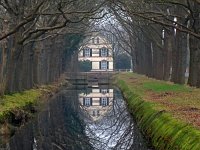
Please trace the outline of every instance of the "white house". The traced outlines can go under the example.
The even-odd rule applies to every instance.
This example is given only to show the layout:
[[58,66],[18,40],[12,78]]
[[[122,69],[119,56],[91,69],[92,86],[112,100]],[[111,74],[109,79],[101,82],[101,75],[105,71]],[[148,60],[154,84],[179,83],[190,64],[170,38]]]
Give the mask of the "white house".
[[81,61],[88,60],[92,62],[92,70],[90,71],[113,71],[113,57],[112,44],[111,44],[102,36],[97,33],[96,33],[91,36],[85,39],[82,44],[79,50],[79,54],[78,58],[80,62]]

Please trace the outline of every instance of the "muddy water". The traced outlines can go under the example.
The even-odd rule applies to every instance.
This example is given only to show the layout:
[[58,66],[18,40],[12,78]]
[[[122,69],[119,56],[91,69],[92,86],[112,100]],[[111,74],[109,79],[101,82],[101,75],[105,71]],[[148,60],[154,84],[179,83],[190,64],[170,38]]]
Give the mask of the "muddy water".
[[92,87],[90,88],[77,86],[72,88],[62,90],[55,96],[48,101],[41,112],[37,114],[35,118],[24,126],[20,128],[10,140],[5,145],[1,145],[1,150],[76,150],[144,150],[148,150],[146,142],[142,136],[136,125],[127,110],[125,103],[119,90],[118,89],[106,86],[100,87]]

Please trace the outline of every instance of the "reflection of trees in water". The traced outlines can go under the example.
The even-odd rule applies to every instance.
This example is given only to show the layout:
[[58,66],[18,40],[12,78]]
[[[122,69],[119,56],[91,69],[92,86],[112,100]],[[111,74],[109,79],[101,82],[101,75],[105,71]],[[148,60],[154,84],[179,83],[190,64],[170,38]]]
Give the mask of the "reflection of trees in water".
[[[58,148],[67,149],[71,150],[75,149],[79,150],[80,149],[89,149],[88,145],[86,144],[88,143],[86,138],[84,135],[84,128],[81,121],[80,120],[77,111],[77,106],[78,108],[77,102],[77,98],[73,96],[74,97],[67,97],[67,101],[65,97],[61,96],[59,100],[53,101],[56,103],[51,103],[50,109],[52,109],[46,113],[50,113],[49,114],[45,114],[42,118],[42,119],[46,116],[50,116],[48,120],[44,120],[47,124],[49,130],[47,131],[43,131],[40,133],[46,133],[45,138],[43,138],[43,134],[39,136],[39,141],[42,143],[39,145],[43,145],[43,143],[49,143],[44,145],[46,150],[47,149],[51,149],[52,145],[49,144],[51,143],[53,144],[53,147]],[[42,128],[42,126],[44,126],[43,120],[42,120],[41,125],[38,129],[42,130],[40,129],[46,130],[46,128]],[[83,147],[84,144],[86,148]]]
[[82,121],[80,120],[78,112],[78,100],[75,92],[71,91],[70,92],[64,93],[60,95],[53,100],[49,102],[46,110],[38,115],[37,119],[34,122],[34,124],[31,124],[17,133],[10,143],[11,150],[27,150],[35,148],[35,149],[42,150],[89,150],[93,148],[89,143],[87,138],[84,134],[84,126]]
[[119,91],[116,91],[112,109],[105,115],[102,119],[95,122],[89,122],[86,126],[86,133],[90,139],[90,141],[95,148],[95,149],[100,150],[107,150],[111,149],[116,150],[129,150],[127,149],[136,150],[143,150],[147,149],[141,135],[138,130],[137,126],[133,123],[132,119],[127,111],[126,106],[123,100]]
[[115,96],[112,107],[103,118],[95,122],[91,122],[89,117],[87,115],[80,107],[78,99],[78,94],[76,89],[72,91],[67,91],[60,94],[52,99],[47,103],[45,107],[46,109],[40,113],[38,115],[32,123],[30,123],[21,129],[16,134],[10,141],[9,145],[7,149],[10,150],[73,150],[90,150],[94,149],[99,150],[107,150],[111,149],[116,150],[129,150],[127,149],[136,150],[145,150],[145,145],[138,130],[127,111],[119,91],[115,91]]

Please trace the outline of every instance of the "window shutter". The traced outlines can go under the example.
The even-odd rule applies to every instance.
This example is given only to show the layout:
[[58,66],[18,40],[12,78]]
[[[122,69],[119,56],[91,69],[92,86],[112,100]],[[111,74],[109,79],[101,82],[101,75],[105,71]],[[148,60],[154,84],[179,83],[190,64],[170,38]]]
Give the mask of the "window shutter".
[[85,105],[85,98],[83,98],[83,105]]
[[101,57],[101,49],[99,49],[99,57]]
[[109,61],[107,61],[107,69],[109,69]]
[[99,69],[101,69],[101,60],[99,63]]
[[109,98],[107,98],[107,105],[109,105]]
[[92,107],[92,98],[90,98],[90,103]]
[[83,57],[85,57],[85,49],[83,49]]
[[100,102],[99,100],[100,105],[99,103],[100,107],[102,104],[102,98],[100,96]]
[[109,55],[109,49],[107,49],[107,58]]
[[92,49],[90,49],[90,57],[92,57]]

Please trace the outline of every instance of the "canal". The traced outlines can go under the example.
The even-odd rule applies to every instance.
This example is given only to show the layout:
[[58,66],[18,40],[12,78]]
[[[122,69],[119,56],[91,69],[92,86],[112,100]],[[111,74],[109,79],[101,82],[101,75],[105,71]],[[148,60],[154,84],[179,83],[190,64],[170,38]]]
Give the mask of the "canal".
[[127,110],[127,108],[120,91],[116,88],[108,86],[93,86],[89,88],[84,86],[74,86],[62,90],[41,107],[43,108],[34,118],[34,119],[18,130],[15,134],[0,150],[74,150],[144,150],[149,150],[147,143],[141,134],[137,126]]

